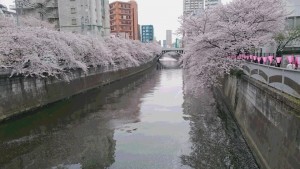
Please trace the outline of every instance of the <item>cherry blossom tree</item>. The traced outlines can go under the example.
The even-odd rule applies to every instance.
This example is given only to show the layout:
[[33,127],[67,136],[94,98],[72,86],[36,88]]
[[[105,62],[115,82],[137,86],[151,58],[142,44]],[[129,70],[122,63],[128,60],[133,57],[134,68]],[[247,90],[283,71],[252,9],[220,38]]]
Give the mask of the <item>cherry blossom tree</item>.
[[272,37],[278,32],[282,31],[284,28],[286,13],[285,8],[285,4],[283,0],[233,0],[232,2],[226,5],[220,5],[183,18],[180,31],[184,32],[185,52],[182,59],[183,66],[186,76],[185,74],[186,83],[191,83],[186,85],[194,92],[200,91],[201,88],[218,84],[218,79],[222,77],[232,69],[242,65],[242,61],[233,59],[229,59],[229,56],[237,56],[240,54],[247,54],[264,45],[273,41]]
[[61,77],[67,73],[74,69],[81,69],[86,72],[91,68],[101,66],[103,67],[114,66],[114,70],[137,66],[154,59],[157,54],[161,53],[161,49],[159,45],[155,44],[144,44],[140,42],[116,38],[107,38],[103,39],[67,32],[60,32],[53,29],[48,23],[40,22],[32,18],[23,18],[21,26],[16,26],[13,20],[8,18],[0,17],[0,68],[10,68],[12,71],[12,75],[19,74],[29,76],[47,77],[48,76]]

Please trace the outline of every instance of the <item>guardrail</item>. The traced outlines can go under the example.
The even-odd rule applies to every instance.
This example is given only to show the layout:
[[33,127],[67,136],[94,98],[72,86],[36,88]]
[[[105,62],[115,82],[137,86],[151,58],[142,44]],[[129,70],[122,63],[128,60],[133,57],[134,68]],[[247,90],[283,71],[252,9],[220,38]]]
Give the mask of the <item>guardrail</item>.
[[243,68],[245,74],[268,85],[282,91],[295,97],[300,98],[300,70],[291,70],[277,67],[259,64],[253,63],[246,63]]

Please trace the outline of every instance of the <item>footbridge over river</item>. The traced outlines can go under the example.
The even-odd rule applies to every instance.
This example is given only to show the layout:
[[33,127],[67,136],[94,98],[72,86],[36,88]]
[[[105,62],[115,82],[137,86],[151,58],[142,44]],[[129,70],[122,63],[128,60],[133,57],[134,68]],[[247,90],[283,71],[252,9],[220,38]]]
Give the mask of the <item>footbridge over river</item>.
[[[166,54],[167,53],[177,53],[179,57],[180,56],[184,53],[184,49],[182,48],[163,48],[162,51],[161,55],[159,55],[159,59],[160,58]],[[177,59],[178,59],[178,57],[174,58]]]

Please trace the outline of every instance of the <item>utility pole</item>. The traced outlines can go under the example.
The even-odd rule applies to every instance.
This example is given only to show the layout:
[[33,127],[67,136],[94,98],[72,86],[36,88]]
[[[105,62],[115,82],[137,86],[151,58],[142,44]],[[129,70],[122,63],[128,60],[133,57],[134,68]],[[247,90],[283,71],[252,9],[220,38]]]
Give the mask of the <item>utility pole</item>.
[[16,13],[17,25],[18,26],[20,26],[19,19],[19,7],[23,6],[22,5],[22,4],[21,0],[15,0]]
[[26,2],[27,5],[31,5],[29,1],[30,0],[15,0],[16,11],[17,25],[18,26],[20,26],[20,19],[19,15],[23,15],[23,8]]

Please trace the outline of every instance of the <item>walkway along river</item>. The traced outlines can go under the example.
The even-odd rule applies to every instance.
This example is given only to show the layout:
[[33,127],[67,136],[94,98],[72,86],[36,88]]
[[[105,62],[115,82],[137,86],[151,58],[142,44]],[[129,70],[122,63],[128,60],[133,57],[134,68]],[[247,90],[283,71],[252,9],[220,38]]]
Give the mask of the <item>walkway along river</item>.
[[9,169],[28,168],[32,169],[57,168],[68,168],[73,169],[82,168],[161,169],[192,168],[214,169],[225,168],[252,169],[258,168],[254,159],[235,123],[231,116],[220,111],[215,103],[211,92],[207,91],[198,99],[183,94],[182,70],[177,67],[174,61],[161,62],[157,67],[136,76],[108,86],[90,91],[76,96],[47,106],[18,119],[8,121],[0,124],[0,169]]

